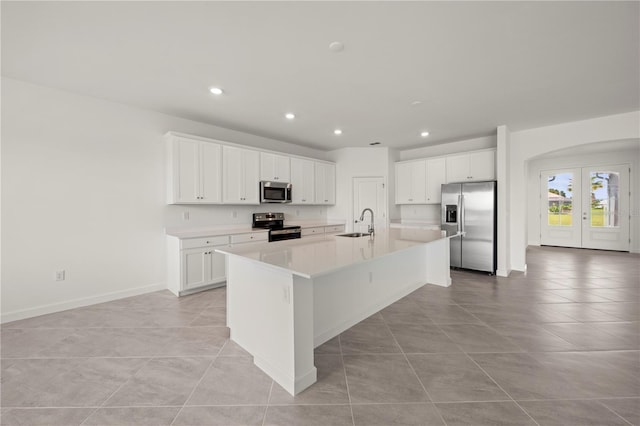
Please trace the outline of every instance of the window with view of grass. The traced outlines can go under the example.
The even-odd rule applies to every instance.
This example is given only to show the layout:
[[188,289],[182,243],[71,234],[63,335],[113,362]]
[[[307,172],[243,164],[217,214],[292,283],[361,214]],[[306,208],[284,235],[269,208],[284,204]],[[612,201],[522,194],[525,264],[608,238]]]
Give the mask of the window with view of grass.
[[548,191],[548,224],[551,226],[572,226],[572,211],[573,205],[572,201],[573,173],[562,173],[548,176],[547,193]]

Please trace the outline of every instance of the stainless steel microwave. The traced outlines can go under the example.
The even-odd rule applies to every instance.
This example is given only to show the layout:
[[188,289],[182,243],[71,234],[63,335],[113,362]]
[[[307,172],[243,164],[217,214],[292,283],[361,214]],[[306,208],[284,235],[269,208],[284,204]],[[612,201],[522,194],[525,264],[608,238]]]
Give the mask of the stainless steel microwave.
[[260,203],[288,203],[292,202],[292,185],[289,183],[265,181],[260,181]]

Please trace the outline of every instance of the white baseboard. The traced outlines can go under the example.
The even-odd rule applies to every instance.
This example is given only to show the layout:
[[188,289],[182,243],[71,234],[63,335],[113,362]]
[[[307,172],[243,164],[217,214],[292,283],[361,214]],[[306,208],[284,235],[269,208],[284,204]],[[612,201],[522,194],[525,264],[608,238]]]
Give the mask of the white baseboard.
[[165,282],[108,293],[57,303],[4,313],[0,316],[0,323],[5,323],[19,320],[62,311],[115,300],[166,289],[166,284]]
[[508,277],[511,272],[511,270],[505,270],[500,269],[496,270],[496,275],[502,277]]
[[527,271],[527,264],[523,264],[525,265],[512,265],[512,267],[510,271],[514,271],[525,272]]

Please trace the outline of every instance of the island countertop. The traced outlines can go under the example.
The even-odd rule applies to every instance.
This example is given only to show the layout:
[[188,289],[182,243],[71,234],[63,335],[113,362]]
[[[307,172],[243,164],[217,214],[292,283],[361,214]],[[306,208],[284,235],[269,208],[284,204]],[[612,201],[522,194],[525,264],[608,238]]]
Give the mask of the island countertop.
[[247,259],[254,260],[305,278],[311,278],[333,272],[359,263],[368,261],[419,245],[453,237],[457,235],[447,235],[439,230],[405,229],[392,228],[387,230],[377,231],[373,238],[367,236],[354,238],[331,235],[310,239],[297,239],[275,242],[250,244],[234,247],[220,247],[215,250],[223,254],[240,256]]

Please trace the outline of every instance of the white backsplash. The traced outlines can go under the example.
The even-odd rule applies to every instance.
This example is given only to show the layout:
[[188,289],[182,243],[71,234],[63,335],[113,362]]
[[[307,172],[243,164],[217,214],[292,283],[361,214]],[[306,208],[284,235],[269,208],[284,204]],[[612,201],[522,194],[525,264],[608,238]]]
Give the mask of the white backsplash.
[[400,207],[401,221],[406,222],[419,222],[440,223],[440,204],[432,204],[428,205],[403,205]]
[[[250,225],[252,221],[252,214],[260,212],[285,212],[285,221],[299,221],[316,220],[325,221],[327,208],[323,206],[298,206],[278,204],[263,204],[259,205],[244,206],[238,205],[233,206],[225,205],[166,205],[165,210],[165,227],[170,228],[182,228],[233,225]],[[184,218],[187,213],[188,219]]]

